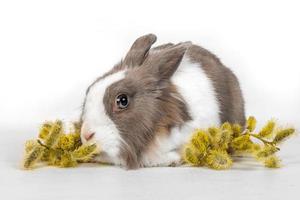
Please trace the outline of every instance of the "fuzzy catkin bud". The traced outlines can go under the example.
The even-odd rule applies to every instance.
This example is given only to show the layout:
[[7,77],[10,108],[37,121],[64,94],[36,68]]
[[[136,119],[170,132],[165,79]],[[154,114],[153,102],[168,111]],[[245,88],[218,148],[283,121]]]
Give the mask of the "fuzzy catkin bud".
[[238,124],[234,124],[232,125],[233,137],[237,137],[241,135],[242,131],[242,127]]
[[275,122],[272,120],[270,120],[261,130],[258,134],[259,136],[263,137],[267,137],[271,135],[275,127]]
[[256,157],[259,158],[265,158],[271,155],[272,155],[278,151],[278,150],[279,149],[274,146],[270,145],[266,145],[264,148],[256,153]]
[[220,135],[219,141],[218,142],[218,146],[221,148],[219,149],[226,150],[228,147],[228,145],[232,138],[232,132],[229,130],[223,130]]
[[64,135],[61,135],[58,140],[57,147],[63,149],[63,150],[72,151],[79,147],[80,146],[79,142],[80,138],[81,137],[77,135],[79,134],[68,134]]
[[185,149],[183,159],[184,157],[184,161],[194,166],[201,166],[202,164],[201,160],[197,157],[195,153],[192,149],[193,148],[191,148],[187,146]]
[[212,127],[208,128],[208,131],[211,137],[215,137],[221,130],[219,128],[215,127]]
[[31,168],[33,165],[40,157],[41,156],[44,149],[45,148],[39,145],[35,146],[31,151],[31,152],[28,153],[24,161],[24,165],[23,165],[25,169]]
[[75,159],[79,161],[87,161],[91,160],[94,155],[98,153],[99,150],[98,149],[96,144],[89,145],[85,145],[85,144],[81,146],[73,152],[72,151],[72,155],[74,158]]
[[208,157],[207,155],[206,162],[207,166],[213,169],[220,170],[226,169],[230,168],[232,164],[232,160],[231,158],[226,151],[216,150],[212,150],[211,152],[210,150]]
[[290,129],[285,129],[278,132],[275,137],[273,141],[275,144],[279,143],[283,141],[287,138],[293,134],[294,134],[295,130],[294,128],[288,128]]
[[200,130],[195,130],[197,131],[193,134],[192,139],[192,140],[194,139],[202,143],[206,146],[210,145],[209,144],[209,138],[207,134],[204,130],[198,129]]
[[246,126],[247,128],[250,132],[254,131],[254,130],[256,127],[256,119],[252,116],[250,116],[247,120]]
[[49,159],[50,150],[46,148],[44,148],[43,152],[40,158],[41,161],[48,161]]
[[41,127],[39,133],[39,137],[40,139],[44,139],[48,136],[51,129],[53,125],[53,123],[51,122],[45,122]]
[[267,158],[264,162],[265,167],[272,168],[279,168],[280,166],[280,160],[275,156],[271,156]]
[[38,145],[39,145],[36,140],[28,140],[27,142],[26,140],[25,147],[25,152],[28,153],[34,148]]
[[231,146],[236,150],[240,150],[238,151],[245,150],[251,148],[252,148],[252,143],[250,139],[250,136],[248,135],[244,135],[240,136],[234,139],[233,140],[231,144]]
[[51,147],[56,144],[57,141],[59,137],[62,133],[62,121],[57,120],[53,125],[50,130],[49,134],[45,140],[45,144],[47,147]]
[[57,166],[61,166],[61,160],[62,156],[64,153],[64,151],[60,149],[52,149],[49,151],[49,155],[48,164],[50,165]]
[[62,156],[61,154],[60,167],[74,167],[78,164],[77,163],[73,158],[71,153],[67,152],[63,152]]
[[221,128],[222,130],[226,130],[232,132],[232,127],[230,123],[228,122],[226,122],[222,124]]

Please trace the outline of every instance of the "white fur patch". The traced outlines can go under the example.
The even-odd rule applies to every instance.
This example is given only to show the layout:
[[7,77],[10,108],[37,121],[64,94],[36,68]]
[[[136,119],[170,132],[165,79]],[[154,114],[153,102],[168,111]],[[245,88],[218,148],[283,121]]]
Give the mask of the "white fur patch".
[[[193,132],[197,128],[206,128],[212,125],[218,125],[221,123],[219,115],[220,110],[213,85],[211,81],[204,72],[199,63],[191,63],[185,55],[180,65],[171,79],[172,83],[176,85],[178,91],[182,96],[186,102],[188,110],[192,120],[184,124],[181,128],[175,126],[171,131],[169,137],[156,138],[154,148],[150,148],[152,152],[146,152],[143,156],[143,160],[146,165],[154,166],[163,165],[163,166],[178,162],[178,159],[171,160],[170,156],[170,152],[175,152],[183,146],[188,140]],[[175,157],[171,154],[173,158]]]
[[[105,94],[105,90],[112,84],[119,81],[125,77],[125,71],[119,71],[100,80],[93,85],[90,89],[87,95],[85,105],[83,119],[83,123],[82,130],[87,129],[86,131],[94,132],[95,134],[93,138],[90,142],[97,142],[102,150],[110,157],[112,163],[117,164],[121,164],[118,156],[122,139],[120,135],[118,130],[113,122],[105,112],[105,107],[103,102],[103,98]],[[82,134],[81,136],[82,141],[86,142]]]

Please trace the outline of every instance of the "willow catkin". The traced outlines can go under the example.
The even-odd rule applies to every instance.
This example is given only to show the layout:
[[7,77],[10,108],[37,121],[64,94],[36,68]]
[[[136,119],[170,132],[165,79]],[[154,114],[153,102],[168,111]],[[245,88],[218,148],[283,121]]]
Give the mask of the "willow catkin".
[[261,129],[261,131],[257,134],[261,137],[270,137],[268,136],[272,135],[274,129],[276,124],[275,125],[275,121],[271,120]]
[[265,158],[269,156],[274,154],[275,153],[279,150],[278,148],[272,145],[265,145],[265,147],[257,152],[256,155],[257,158]]
[[246,134],[233,139],[231,145],[232,148],[237,151],[241,151],[245,150],[252,149],[252,144],[253,144],[250,139],[250,135]]
[[27,154],[27,156],[25,158],[23,166],[26,170],[27,169],[31,168],[34,164],[41,156],[43,152],[44,148],[43,146],[37,145]]
[[251,132],[255,130],[256,126],[256,119],[252,116],[251,116],[247,119],[246,124],[246,128]]
[[44,123],[41,127],[39,133],[39,137],[40,139],[44,139],[49,135],[49,131],[50,132],[53,125],[53,122],[50,122],[48,121]]
[[226,169],[230,168],[232,164],[232,160],[228,153],[226,151],[220,150],[211,150],[208,155],[206,159],[207,166],[213,169],[219,170]]
[[202,165],[202,161],[193,150],[193,149],[188,146],[185,148],[185,152],[183,156],[184,160],[188,163],[194,166],[200,166]]
[[88,145],[90,144],[84,144],[81,146],[73,152],[72,151],[72,156],[73,156],[75,160],[85,162],[85,161],[89,161],[93,156],[99,152],[99,150],[96,144]]
[[240,136],[242,132],[242,127],[238,124],[233,124],[232,127],[233,136],[234,138]]
[[25,142],[25,152],[28,153],[35,147],[38,145],[39,145],[37,141],[35,140],[29,140]]
[[293,128],[289,128],[287,129],[281,130],[276,134],[274,140],[273,138],[273,143],[277,144],[282,142],[283,141],[287,138],[295,133],[295,129]]
[[271,156],[267,158],[264,160],[264,163],[265,167],[272,168],[279,168],[280,166],[280,159],[278,157],[274,156]]
[[[291,128],[283,129],[275,129],[276,125],[274,121],[270,120],[258,133],[254,132],[256,125],[256,119],[250,116],[247,120],[246,129],[243,130],[242,126],[235,124],[225,123],[218,127],[212,127],[205,129],[196,130],[192,135],[184,150],[183,158],[185,162],[194,166],[206,166],[213,169],[227,169],[231,167],[233,161],[231,156],[235,154],[242,155],[244,154],[251,155],[261,162],[267,167],[272,168],[280,167],[280,161],[276,156],[276,152],[280,150],[276,145],[278,144],[288,137],[295,133],[295,129]],[[274,140],[270,141],[271,136],[275,135]]]
[[50,131],[48,135],[45,140],[45,146],[49,147],[49,148],[56,144],[56,141],[57,143],[59,137],[62,133],[62,129],[63,129],[62,125],[62,121],[58,120],[52,125],[52,126]]

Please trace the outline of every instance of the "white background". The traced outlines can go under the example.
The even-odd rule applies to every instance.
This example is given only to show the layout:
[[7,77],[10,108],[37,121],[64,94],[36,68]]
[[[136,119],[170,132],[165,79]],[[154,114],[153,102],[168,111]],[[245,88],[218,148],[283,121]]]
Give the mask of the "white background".
[[[47,168],[29,172],[20,171],[18,166],[22,156],[23,143],[27,139],[35,136],[38,125],[45,120],[59,118],[74,119],[78,116],[87,86],[97,77],[109,69],[124,56],[131,44],[138,36],[148,33],[155,33],[158,37],[157,43],[176,42],[190,40],[208,49],[217,55],[225,65],[231,68],[239,78],[245,98],[247,115],[256,115],[260,125],[266,120],[273,117],[278,119],[282,125],[291,124],[300,129],[300,61],[299,57],[300,35],[300,6],[297,1],[255,0],[247,1],[235,0],[218,1],[214,0],[204,1],[161,1],[152,0],[148,1],[65,1],[61,0],[41,1],[0,1],[0,167],[0,190],[2,195],[12,198],[26,199],[64,197],[90,198],[97,197],[105,199],[112,198],[163,199],[173,198],[185,199],[216,198],[220,195],[225,198],[241,197],[250,199],[260,197],[277,199],[288,196],[292,198],[300,188],[299,181],[299,154],[299,139],[295,138],[283,147],[282,158],[286,166],[282,169],[275,171],[246,166],[221,173],[204,169],[178,168],[145,169],[131,172],[111,167],[103,168],[85,167],[68,170]],[[233,195],[237,187],[243,187]]]

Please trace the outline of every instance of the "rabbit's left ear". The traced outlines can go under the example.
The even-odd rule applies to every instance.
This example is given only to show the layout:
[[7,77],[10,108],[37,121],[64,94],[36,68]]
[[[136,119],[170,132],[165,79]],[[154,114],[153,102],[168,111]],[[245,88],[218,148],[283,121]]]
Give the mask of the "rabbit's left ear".
[[146,68],[155,76],[160,80],[165,79],[169,79],[174,73],[177,69],[180,64],[183,57],[187,49],[191,43],[187,42],[188,43],[182,43],[158,52],[154,52],[150,54],[149,55],[144,62],[143,65]]
[[124,60],[124,64],[128,66],[128,67],[132,67],[141,65],[145,59],[146,56],[153,43],[155,43],[156,39],[157,39],[155,35],[153,34],[149,34],[142,36],[137,39],[136,40],[131,47],[126,56]]

